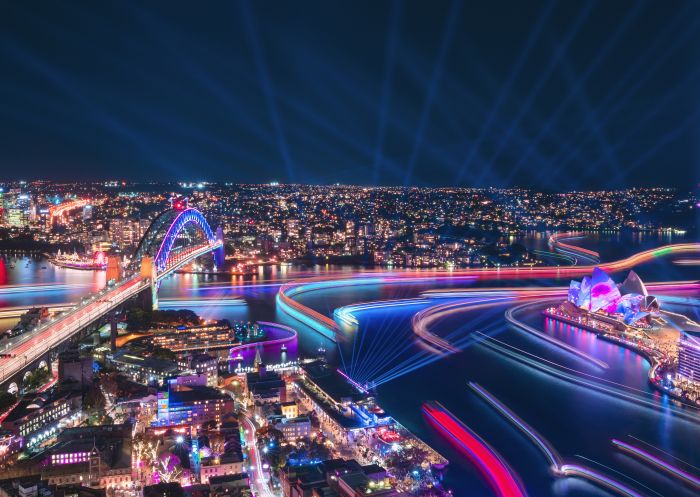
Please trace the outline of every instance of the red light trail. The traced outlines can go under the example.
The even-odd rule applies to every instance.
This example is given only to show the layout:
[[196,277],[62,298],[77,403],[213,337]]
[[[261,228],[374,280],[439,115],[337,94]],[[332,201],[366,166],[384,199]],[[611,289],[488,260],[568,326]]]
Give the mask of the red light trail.
[[437,427],[452,438],[465,452],[482,473],[499,497],[518,497],[527,495],[517,477],[496,452],[484,441],[438,402],[424,404],[423,409],[424,413],[435,423]]
[[84,207],[90,204],[90,200],[84,199],[77,199],[69,201],[53,206],[49,210],[50,218],[50,222],[53,223],[54,221],[59,222],[63,219],[64,214],[68,213],[70,211],[75,209]]

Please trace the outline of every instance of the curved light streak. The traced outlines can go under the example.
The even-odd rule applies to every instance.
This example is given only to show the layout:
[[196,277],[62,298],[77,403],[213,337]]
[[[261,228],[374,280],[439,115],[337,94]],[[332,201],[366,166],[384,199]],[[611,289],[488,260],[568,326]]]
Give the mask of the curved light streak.
[[547,257],[564,261],[571,265],[577,265],[578,261],[575,257],[565,254],[555,252],[539,250],[534,249],[529,251],[535,255],[540,256]]
[[367,270],[340,278],[336,276],[293,282],[281,286],[278,292],[276,301],[281,310],[332,340],[339,329],[335,321],[303,304],[295,301],[293,297],[312,291],[338,287],[381,283],[385,284],[412,283],[424,281],[431,281],[467,279],[512,278],[518,279],[561,278],[579,276],[589,274],[596,266],[609,273],[620,271],[657,258],[673,254],[700,253],[700,243],[668,244],[662,247],[642,251],[626,258],[611,262],[594,265],[570,266],[513,267],[505,268],[474,268],[448,271],[432,270],[408,270],[400,272],[387,272],[383,270]]
[[259,346],[281,345],[282,344],[287,343],[296,339],[298,335],[296,330],[290,327],[277,323],[258,321],[259,325],[282,330],[288,332],[288,336],[270,340],[266,340],[246,343],[241,345],[235,346],[230,349],[229,356],[234,357],[238,352]]
[[681,469],[671,464],[664,461],[645,450],[622,441],[615,439],[611,439],[612,444],[621,450],[638,458],[647,463],[652,465],[697,488],[700,488],[700,479]]
[[[468,298],[488,296],[510,296],[521,300],[561,296],[567,296],[569,287],[557,286],[529,286],[527,287],[495,287],[431,289],[421,292],[420,296],[431,299],[444,298],[454,299],[459,298]],[[695,280],[655,282],[645,283],[646,288],[660,295],[668,293],[691,292],[700,290],[700,282]]]
[[439,304],[420,311],[412,317],[411,324],[414,334],[430,346],[436,349],[438,353],[455,353],[460,351],[460,349],[444,339],[431,332],[429,328],[431,324],[450,315],[485,307],[501,304],[511,299],[506,296],[499,298],[494,298],[478,300],[468,300],[445,304]]
[[641,494],[621,483],[608,477],[603,474],[583,466],[572,464],[564,464],[558,469],[564,476],[577,476],[591,481],[599,485],[609,489],[619,494],[631,497],[643,497]]
[[159,307],[178,308],[182,306],[191,307],[200,307],[204,306],[208,307],[229,306],[246,306],[246,300],[239,298],[203,298],[194,300],[182,298],[167,298],[163,299],[159,299]]
[[531,427],[483,388],[475,382],[469,382],[468,386],[505,417],[537,445],[544,454],[553,469],[559,468],[561,464],[561,458],[554,448],[540,435]]
[[592,356],[567,343],[552,337],[549,335],[540,331],[535,328],[524,323],[516,319],[513,315],[513,313],[520,310],[525,307],[532,305],[528,303],[517,306],[513,308],[509,308],[505,313],[505,318],[507,322],[520,329],[576,356],[594,364],[599,367],[607,369],[609,366],[607,363]]
[[482,398],[513,424],[532,441],[536,444],[546,457],[555,476],[576,476],[584,478],[628,497],[636,497],[640,495],[635,491],[613,479],[583,466],[563,463],[561,457],[548,441],[482,387],[473,382],[469,382],[469,386]]
[[55,283],[57,284],[26,284],[2,286],[0,289],[0,295],[5,294],[14,294],[59,291],[91,287],[94,285],[89,283],[81,284],[76,283],[72,284]]
[[[561,380],[603,393],[618,399],[634,403],[648,408],[657,409],[661,407],[659,403],[646,398],[647,392],[626,385],[565,366],[510,345],[480,332],[475,332],[483,339],[479,343],[496,352]],[[691,414],[687,409],[695,409],[690,406],[681,409],[671,405],[662,407],[666,411],[672,412],[682,418],[694,422],[698,422],[697,409]]]
[[554,249],[568,255],[576,257],[577,256],[591,261],[597,264],[600,260],[600,255],[598,252],[580,247],[575,245],[564,243],[562,240],[585,237],[587,233],[581,232],[565,232],[561,233],[557,233],[550,236],[549,243]]
[[[468,299],[446,304],[439,304],[422,310],[414,315],[411,322],[413,331],[416,335],[429,344],[444,352],[451,353],[458,352],[459,349],[447,341],[431,332],[429,328],[432,323],[449,315],[464,312],[485,306],[501,304],[515,298],[520,294],[517,290],[506,290],[502,292],[496,291],[470,292],[476,296],[490,295],[490,298],[482,299]],[[513,311],[519,310],[522,306],[507,310],[505,315],[508,322],[542,340],[601,368],[609,368],[608,364],[568,344],[515,319],[512,315]],[[530,292],[519,292],[537,296],[542,296],[542,292],[537,289],[536,293]],[[433,295],[427,292],[422,295]]]
[[700,265],[700,259],[696,259],[687,258],[683,259],[674,260],[673,263],[677,265]]
[[441,430],[452,438],[465,452],[481,472],[499,497],[523,497],[527,495],[517,477],[495,450],[438,402],[423,405],[423,411]]
[[420,305],[431,303],[429,299],[395,299],[391,300],[385,300],[356,303],[341,307],[335,309],[333,313],[335,319],[349,326],[358,326],[359,323],[355,313],[378,309],[404,307]]

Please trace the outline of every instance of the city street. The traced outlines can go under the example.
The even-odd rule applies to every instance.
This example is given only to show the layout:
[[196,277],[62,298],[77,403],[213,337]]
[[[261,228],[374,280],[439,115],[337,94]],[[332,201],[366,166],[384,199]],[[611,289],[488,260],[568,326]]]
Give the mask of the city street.
[[279,495],[272,490],[269,484],[269,480],[265,473],[259,451],[257,446],[256,433],[257,428],[255,422],[245,413],[243,419],[245,441],[249,456],[249,478],[254,495],[264,497],[279,497]]

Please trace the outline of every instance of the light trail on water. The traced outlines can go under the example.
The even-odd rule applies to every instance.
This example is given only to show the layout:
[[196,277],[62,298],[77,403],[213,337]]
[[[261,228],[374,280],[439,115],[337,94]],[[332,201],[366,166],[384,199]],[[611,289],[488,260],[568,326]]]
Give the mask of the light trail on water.
[[454,270],[448,272],[420,270],[397,272],[389,272],[382,270],[368,270],[350,274],[341,279],[336,276],[323,277],[288,283],[280,287],[276,299],[278,307],[281,311],[300,321],[330,339],[335,341],[335,334],[340,331],[335,321],[303,304],[295,301],[294,297],[311,291],[359,285],[412,283],[434,281],[457,281],[461,279],[480,279],[499,278],[529,279],[574,277],[589,274],[596,266],[609,274],[633,267],[656,258],[670,255],[700,252],[700,243],[685,243],[668,245],[653,249],[645,250],[623,259],[595,265],[567,266],[550,266],[503,268],[478,268]]
[[541,450],[550,465],[553,475],[557,477],[568,476],[577,476],[626,496],[631,497],[640,497],[639,493],[625,485],[605,475],[584,466],[564,463],[561,457],[549,442],[485,389],[474,382],[468,382],[469,387],[494,408],[525,435]]
[[514,413],[483,388],[474,382],[468,382],[469,387],[485,400],[519,429],[538,446],[548,460],[550,465],[553,469],[557,469],[561,464],[561,457],[549,443],[531,427],[522,420]]
[[424,404],[423,409],[424,413],[466,453],[472,462],[482,473],[498,497],[525,497],[527,494],[517,476],[497,452],[469,428],[438,402]]
[[[662,407],[658,403],[647,398],[647,392],[610,380],[602,378],[568,367],[538,356],[481,333],[477,332],[483,339],[479,343],[495,352],[564,381],[586,387],[611,396],[617,399],[634,403],[641,406],[657,410]],[[690,406],[682,409],[669,405],[662,408],[688,421],[695,423],[700,422],[697,409]],[[584,377],[592,378],[593,381],[585,379]],[[695,411],[691,413],[688,409]]]
[[612,444],[621,450],[636,457],[649,464],[670,474],[671,475],[696,488],[700,488],[700,479],[676,466],[664,461],[645,450],[622,441],[616,439],[612,439]]

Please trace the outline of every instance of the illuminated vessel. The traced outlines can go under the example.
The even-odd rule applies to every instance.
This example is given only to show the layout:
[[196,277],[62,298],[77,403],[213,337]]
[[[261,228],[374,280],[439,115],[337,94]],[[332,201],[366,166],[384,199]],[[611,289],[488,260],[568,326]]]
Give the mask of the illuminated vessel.
[[88,270],[106,270],[108,263],[108,258],[104,252],[95,252],[91,258],[79,255],[75,252],[69,255],[63,254],[59,251],[54,258],[49,259],[51,263],[57,266],[71,269]]

